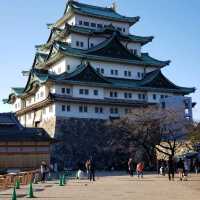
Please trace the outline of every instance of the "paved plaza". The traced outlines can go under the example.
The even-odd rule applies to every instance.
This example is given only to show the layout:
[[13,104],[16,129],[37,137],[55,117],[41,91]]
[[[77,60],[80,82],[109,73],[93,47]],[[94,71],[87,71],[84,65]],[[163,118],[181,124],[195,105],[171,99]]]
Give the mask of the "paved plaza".
[[[96,182],[91,183],[87,180],[83,180],[79,181],[75,180],[71,180],[64,186],[59,186],[57,181],[53,181],[43,184],[33,185],[34,189],[34,194],[38,200],[46,200],[50,199],[52,200],[56,199],[61,200],[115,200],[132,200],[136,199],[147,200],[191,200],[200,200],[200,176],[192,175],[188,181],[181,182],[177,180],[173,182],[168,182],[167,177],[163,177],[155,175],[146,175],[143,180],[139,180],[135,177],[130,177],[126,175],[118,173],[101,173],[97,178]],[[18,199],[29,199],[26,197],[27,191],[27,186],[17,190]],[[10,200],[11,196],[12,190],[7,190],[0,192],[0,199],[6,200]]]

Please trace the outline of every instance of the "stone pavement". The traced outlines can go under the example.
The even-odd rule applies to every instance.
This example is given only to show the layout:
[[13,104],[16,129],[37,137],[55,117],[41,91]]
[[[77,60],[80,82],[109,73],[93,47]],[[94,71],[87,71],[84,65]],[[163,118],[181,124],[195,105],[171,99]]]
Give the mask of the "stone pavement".
[[[188,181],[181,182],[177,180],[173,182],[168,182],[167,177],[163,177],[155,175],[146,175],[143,180],[139,180],[135,177],[130,177],[126,175],[118,173],[102,173],[97,177],[97,181],[91,183],[87,180],[83,180],[79,181],[75,180],[71,180],[64,186],[59,186],[58,181],[54,181],[43,184],[33,185],[34,189],[34,194],[38,200],[52,200],[56,199],[61,200],[94,200],[135,200],[133,199],[142,200],[200,200],[200,175],[192,175]],[[11,189],[0,192],[0,200],[10,200],[12,191]],[[29,199],[26,197],[27,191],[27,186],[21,189],[17,190],[18,199]]]

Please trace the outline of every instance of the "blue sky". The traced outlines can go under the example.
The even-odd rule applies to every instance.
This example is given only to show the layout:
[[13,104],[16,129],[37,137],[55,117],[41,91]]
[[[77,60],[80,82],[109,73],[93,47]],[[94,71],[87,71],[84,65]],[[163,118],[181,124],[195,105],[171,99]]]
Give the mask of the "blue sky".
[[[131,32],[135,34],[147,36],[151,35],[155,36],[153,42],[145,46],[142,50],[149,52],[151,56],[165,61],[169,59],[173,62],[163,70],[164,74],[172,81],[180,86],[197,87],[196,93],[192,95],[193,101],[198,103],[194,111],[194,118],[200,121],[200,65],[199,61],[200,57],[200,17],[199,13],[200,7],[200,0],[117,0],[118,10],[120,13],[129,16],[140,16],[141,20],[137,24],[132,27]],[[55,22],[63,13],[66,0],[58,0],[54,1],[50,0],[0,0],[0,22],[1,26],[0,37],[0,67],[1,71],[0,82],[0,101],[8,96],[11,86],[24,86],[26,82],[26,78],[21,76],[21,71],[29,69],[32,65],[35,51],[34,45],[46,42],[49,35],[49,31],[45,24]],[[82,0],[81,2],[105,6],[110,6],[113,0]],[[9,111],[9,106],[0,102],[0,112],[5,112]]]

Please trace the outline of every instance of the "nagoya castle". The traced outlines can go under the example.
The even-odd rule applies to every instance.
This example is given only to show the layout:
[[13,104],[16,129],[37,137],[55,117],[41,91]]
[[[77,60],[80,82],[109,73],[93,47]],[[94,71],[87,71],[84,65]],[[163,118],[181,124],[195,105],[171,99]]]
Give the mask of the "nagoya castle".
[[21,124],[27,127],[43,127],[53,137],[61,141],[52,149],[52,160],[67,166],[86,158],[90,155],[94,155],[97,159],[102,160],[102,157],[110,159],[113,154],[109,152],[108,148],[102,149],[106,139],[106,135],[110,130],[106,126],[104,122],[108,120],[118,119],[126,115],[132,108],[153,105],[158,105],[164,107],[179,107],[186,118],[192,119],[192,108],[194,104],[190,97],[185,96],[195,91],[195,88],[180,87],[171,82],[162,72],[162,68],[170,64],[170,61],[162,61],[152,57],[147,53],[142,52],[142,47],[153,40],[153,36],[137,36],[130,33],[130,28],[138,22],[140,17],[129,17],[119,14],[116,10],[116,4],[109,7],[102,7],[81,3],[77,1],[69,0],[66,4],[63,16],[54,23],[47,26],[50,30],[50,34],[45,44],[36,45],[36,54],[30,71],[23,72],[28,77],[27,84],[23,87],[14,87],[8,98],[4,102],[11,104],[13,113],[15,112]]

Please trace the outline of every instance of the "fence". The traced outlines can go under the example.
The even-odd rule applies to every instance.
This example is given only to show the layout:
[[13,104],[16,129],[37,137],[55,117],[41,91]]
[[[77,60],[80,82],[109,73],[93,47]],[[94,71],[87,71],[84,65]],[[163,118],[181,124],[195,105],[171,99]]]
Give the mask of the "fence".
[[25,172],[15,173],[4,175],[0,175],[0,189],[4,189],[9,188],[14,186],[17,180],[19,180],[21,185],[26,185],[30,183],[33,179],[35,174],[35,171],[29,171]]

